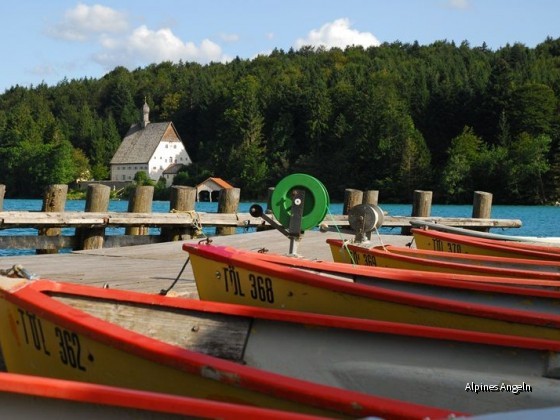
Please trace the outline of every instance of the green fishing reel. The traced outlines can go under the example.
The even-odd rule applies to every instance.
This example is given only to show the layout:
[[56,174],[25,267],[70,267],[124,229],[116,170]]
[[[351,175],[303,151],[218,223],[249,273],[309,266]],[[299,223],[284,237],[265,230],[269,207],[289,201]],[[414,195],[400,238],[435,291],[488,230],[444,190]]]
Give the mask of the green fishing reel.
[[328,193],[324,185],[318,179],[306,174],[296,173],[283,178],[276,186],[272,194],[270,204],[272,213],[281,225],[285,227],[289,227],[293,213],[292,209],[302,204],[296,200],[300,200],[296,193],[299,191],[304,193],[303,206],[301,221],[301,230],[308,230],[317,226],[323,221],[329,209],[330,201]]

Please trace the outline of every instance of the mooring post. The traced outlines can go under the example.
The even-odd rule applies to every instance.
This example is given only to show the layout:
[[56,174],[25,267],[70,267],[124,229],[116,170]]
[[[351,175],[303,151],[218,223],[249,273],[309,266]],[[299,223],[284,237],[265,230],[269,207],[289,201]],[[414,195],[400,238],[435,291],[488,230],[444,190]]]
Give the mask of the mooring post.
[[267,214],[271,214],[272,212],[272,196],[274,192],[275,188],[276,187],[269,187],[267,191],[267,203],[266,212]]
[[[151,213],[154,189],[154,186],[138,186],[130,196],[128,206],[128,212],[133,213]],[[145,226],[139,226],[135,227],[128,227],[124,230],[126,235],[147,235],[149,231],[149,228]]]
[[0,184],[0,211],[3,211],[3,205],[5,193],[5,188],[6,188],[4,184]]
[[378,205],[379,191],[377,190],[366,190],[365,192],[364,190],[362,204],[368,204],[374,206]]
[[[474,191],[472,218],[480,218],[487,219],[491,218],[491,214],[492,200],[493,196],[491,193],[480,191]],[[488,232],[490,228],[486,227],[477,227],[471,229],[486,232]]]
[[347,215],[349,210],[353,207],[357,205],[362,204],[363,198],[363,193],[361,190],[353,189],[345,189],[344,201],[343,210],[343,215]]
[[[432,191],[415,190],[413,194],[412,217],[429,217],[431,213],[432,195]],[[411,235],[411,227],[406,226],[401,229],[401,235]]]
[[[368,204],[366,205],[376,206],[378,205],[379,191],[377,190],[366,190],[363,194],[362,204]],[[371,240],[371,231],[365,234],[367,240]]]
[[[237,213],[239,203],[240,199],[240,188],[225,188],[220,191],[217,213]],[[216,227],[216,235],[228,235],[235,234],[237,227]]]
[[[64,212],[68,189],[68,185],[64,184],[49,185],[45,190],[41,212]],[[61,228],[41,228],[37,231],[39,236],[61,236]],[[50,246],[47,248],[35,250],[37,254],[54,254],[58,253],[58,249]]]
[[[90,184],[87,189],[86,196],[85,212],[107,212],[109,205],[111,187],[100,184]],[[76,228],[76,242],[80,248],[84,250],[93,249],[99,249],[103,248],[105,232],[105,227],[95,227],[91,228]]]
[[[170,212],[194,212],[196,201],[196,187],[173,185],[170,191]],[[163,242],[183,240],[185,235],[187,235],[194,238],[196,234],[196,228],[178,227],[161,227],[161,238]]]

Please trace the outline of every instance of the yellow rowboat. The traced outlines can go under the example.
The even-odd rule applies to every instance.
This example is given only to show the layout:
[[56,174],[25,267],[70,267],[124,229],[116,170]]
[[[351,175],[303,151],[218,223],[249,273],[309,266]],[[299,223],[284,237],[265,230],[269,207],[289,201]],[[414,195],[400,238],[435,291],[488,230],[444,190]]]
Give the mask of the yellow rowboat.
[[[467,274],[478,276],[486,276],[543,280],[550,280],[556,282],[560,287],[560,262],[524,259],[518,259],[470,254],[461,254],[442,251],[435,251],[404,247],[390,246],[383,246],[367,247],[363,244],[355,244],[336,239],[327,239],[334,261],[360,265],[422,271]],[[538,280],[534,285],[539,285]]]
[[1,372],[0,377],[0,403],[3,418],[14,420],[40,419],[45,420],[64,420],[87,419],[120,420],[128,418],[138,420],[176,420],[188,418],[195,419],[215,419],[244,420],[251,418],[285,420],[283,419],[303,420],[316,418],[311,416],[207,400],[191,398],[80,382]]
[[417,272],[413,277],[405,270],[385,269],[379,268],[373,271],[371,267],[355,267],[345,264],[307,261],[289,257],[269,255],[206,244],[184,244],[183,249],[189,253],[199,297],[205,300],[361,318],[426,325],[466,330],[500,333],[512,335],[560,340],[560,293],[555,291],[481,283],[477,281],[461,281],[445,280],[450,277],[477,277],[439,273]]
[[413,228],[411,231],[417,248],[421,249],[459,253],[485,255],[510,258],[532,259],[548,261],[560,261],[560,248],[552,246],[545,246],[509,241],[502,241],[473,237],[428,229],[423,229]]
[[418,219],[414,219],[409,222],[415,228],[423,228],[463,235],[485,239],[497,240],[511,242],[519,242],[529,244],[544,246],[556,246],[560,245],[560,237],[547,237],[527,236],[507,235],[462,228],[450,226],[444,224],[431,222]]
[[[24,280],[0,277],[0,340],[5,363],[9,372],[108,385],[286,411],[287,419],[290,412],[329,417],[445,418],[457,412],[375,395],[375,390],[384,387],[365,381],[352,372],[345,374],[344,363],[331,365],[332,359],[320,356],[323,351],[322,340],[328,340],[332,332],[339,342],[353,328],[360,337],[362,326],[331,317],[295,313],[114,290],[41,280],[30,282]],[[342,355],[352,347],[349,343],[344,349],[338,348]]]

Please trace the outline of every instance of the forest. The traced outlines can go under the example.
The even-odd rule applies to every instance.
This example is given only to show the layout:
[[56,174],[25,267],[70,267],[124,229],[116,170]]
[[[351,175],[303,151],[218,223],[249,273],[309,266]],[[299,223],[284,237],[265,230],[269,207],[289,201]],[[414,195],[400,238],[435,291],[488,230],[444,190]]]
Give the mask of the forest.
[[174,179],[176,184],[193,186],[210,176],[221,177],[240,189],[244,200],[266,197],[267,189],[288,174],[302,171],[323,181],[332,200],[341,200],[346,188],[379,190],[380,202],[410,203],[414,189],[432,190],[435,203],[471,203],[476,189],[493,193],[495,204],[550,204],[560,200],[560,39],[548,38],[532,49],[516,42],[496,50],[444,41],[424,45],[395,42],[369,48],[326,49],[306,47],[296,50],[274,50],[268,55],[205,65],[189,62],[165,62],[131,70],[119,66],[99,79],[61,80],[57,85],[13,86],[0,95],[0,184],[6,184],[6,197],[40,197],[45,186],[58,183],[69,184],[78,179],[109,180],[109,162],[131,124],[139,122],[144,101],[149,104],[151,122],[173,121],[193,162]]

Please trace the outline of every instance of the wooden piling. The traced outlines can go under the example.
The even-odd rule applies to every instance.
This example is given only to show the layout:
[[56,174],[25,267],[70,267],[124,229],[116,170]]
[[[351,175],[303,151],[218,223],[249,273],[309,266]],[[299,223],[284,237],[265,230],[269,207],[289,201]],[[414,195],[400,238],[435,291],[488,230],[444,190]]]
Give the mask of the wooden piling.
[[[225,188],[220,191],[218,206],[218,213],[237,213],[240,199],[240,188]],[[216,227],[216,235],[228,235],[235,234],[236,230],[236,227]]]
[[367,190],[363,193],[363,197],[362,204],[368,204],[373,206],[378,205],[379,191],[377,190]]
[[5,193],[5,185],[1,184],[0,185],[0,211],[3,211],[3,205]]
[[[153,186],[138,186],[130,196],[128,206],[128,212],[135,213],[151,213],[153,200],[154,188]],[[135,227],[129,227],[125,229],[125,235],[148,235],[149,229],[147,226],[139,226]]]
[[267,205],[266,210],[265,210],[267,214],[271,214],[272,212],[272,196],[274,192],[275,188],[276,187],[269,187],[267,191]]
[[[491,218],[491,214],[492,200],[493,196],[491,193],[480,191],[474,191],[472,218],[480,218],[487,219]],[[482,227],[478,228],[473,228],[479,231],[488,232],[489,228]]]
[[[170,193],[170,212],[190,212],[195,210],[196,198],[196,188],[188,186],[184,186],[172,185]],[[196,236],[196,228],[178,227],[163,227],[161,230],[161,237],[164,242],[181,240],[191,238]]]
[[[67,197],[68,185],[64,184],[49,185],[45,190],[42,207],[42,212],[64,212]],[[39,236],[61,236],[61,228],[41,228],[37,231]],[[36,254],[55,254],[59,251],[55,248],[47,248],[45,249],[37,249]]]
[[[107,212],[109,205],[111,187],[100,184],[90,184],[87,189],[86,196],[85,212]],[[103,248],[105,232],[105,227],[95,227],[91,228],[76,228],[76,237],[78,245],[82,250],[95,249],[99,249]]]
[[[431,208],[433,192],[431,191],[415,190],[413,194],[412,212],[411,217],[429,217],[431,213]],[[401,233],[403,235],[411,235],[411,227],[406,226],[402,228]]]
[[362,203],[363,197],[363,193],[361,190],[353,189],[345,189],[343,212],[344,215],[347,215],[349,210],[353,207]]

